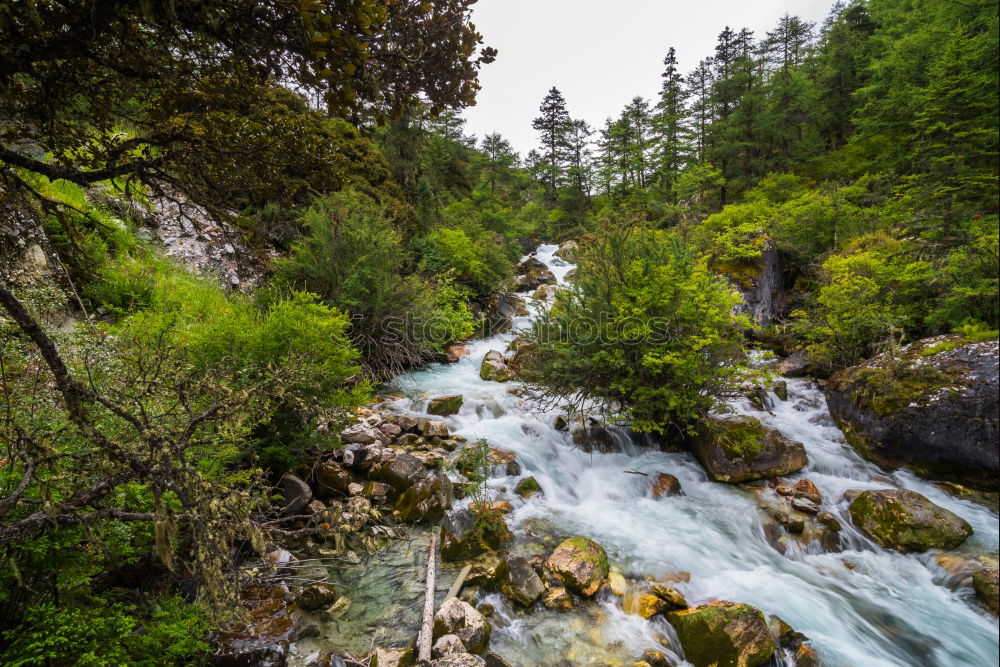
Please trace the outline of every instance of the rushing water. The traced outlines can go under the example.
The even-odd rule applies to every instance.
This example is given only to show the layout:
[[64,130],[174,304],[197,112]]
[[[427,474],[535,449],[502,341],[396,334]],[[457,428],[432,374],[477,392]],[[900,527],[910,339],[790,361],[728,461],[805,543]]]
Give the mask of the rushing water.
[[[889,473],[859,458],[830,420],[821,391],[809,380],[788,380],[788,401],[774,400],[771,414],[739,401],[732,408],[753,415],[806,446],[810,464],[789,481],[808,476],[823,493],[822,508],[836,515],[842,524],[842,552],[826,553],[815,543],[804,548],[793,545],[780,554],[765,538],[761,498],[745,488],[711,482],[692,456],[630,446],[622,454],[588,454],[574,447],[567,434],[551,427],[555,412],[543,412],[508,391],[514,383],[483,382],[477,374],[483,357],[490,349],[505,350],[514,332],[470,343],[468,355],[453,365],[435,365],[398,377],[392,388],[404,396],[388,404],[393,410],[421,415],[428,396],[461,392],[465,400],[459,413],[445,419],[452,432],[518,453],[523,476],[534,475],[545,494],[525,501],[510,492],[519,478],[492,479],[491,486],[515,507],[507,522],[519,537],[514,549],[528,554],[541,553],[572,533],[587,536],[604,546],[611,562],[632,580],[673,578],[691,605],[717,598],[749,603],[782,618],[806,635],[826,665],[997,665],[998,659],[997,621],[971,603],[971,589],[949,585],[953,579],[935,562],[936,553],[904,555],[882,549],[853,529],[841,497],[845,489],[911,488],[966,519],[976,532],[957,552],[960,556],[997,558],[999,518],[985,507],[953,497],[904,471]],[[625,613],[615,598],[580,605],[567,614],[540,609],[528,612],[512,609],[503,597],[494,593],[485,599],[496,607],[492,649],[516,665],[627,664],[674,635],[663,619],[648,621]],[[420,593],[412,578],[418,567],[420,548],[394,546],[397,563],[375,560],[356,572],[382,584],[383,605],[398,604],[400,592],[415,600]],[[682,482],[683,496],[654,499],[649,494],[650,476],[658,472],[672,473]],[[545,245],[536,254],[561,280],[572,267],[552,255],[557,246]],[[411,601],[398,617],[398,625],[415,626],[419,602]],[[514,330],[530,325],[530,318],[518,318]]]

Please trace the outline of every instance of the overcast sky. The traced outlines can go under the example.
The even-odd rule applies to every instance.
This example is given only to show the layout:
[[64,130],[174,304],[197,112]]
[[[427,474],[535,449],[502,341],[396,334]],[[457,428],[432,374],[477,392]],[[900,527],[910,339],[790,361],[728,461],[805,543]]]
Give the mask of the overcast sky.
[[538,106],[550,87],[555,86],[564,94],[571,117],[584,119],[597,129],[607,116],[617,117],[624,105],[637,94],[652,100],[659,90],[663,59],[670,45],[675,47],[682,72],[687,73],[703,58],[713,54],[718,33],[727,25],[736,30],[745,26],[755,31],[755,37],[762,38],[786,11],[821,25],[834,0],[481,0],[474,6],[472,20],[489,45],[499,50],[497,61],[482,68],[477,105],[465,111],[466,133],[481,136],[497,130],[523,155],[538,143],[530,121],[538,115]]

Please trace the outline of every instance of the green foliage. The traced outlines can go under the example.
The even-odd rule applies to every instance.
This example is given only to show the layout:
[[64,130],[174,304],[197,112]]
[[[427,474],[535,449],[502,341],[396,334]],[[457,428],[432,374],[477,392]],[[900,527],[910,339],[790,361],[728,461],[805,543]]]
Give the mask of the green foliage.
[[401,235],[384,209],[360,193],[346,192],[319,199],[302,214],[303,223],[310,232],[306,239],[294,245],[292,255],[278,263],[277,280],[285,289],[308,290],[350,315],[350,339],[362,355],[362,361],[373,375],[382,377],[427,359],[446,343],[470,335],[473,327],[471,314],[460,291],[444,277],[433,283],[411,272]]
[[712,406],[714,397],[725,391],[738,369],[731,365],[742,344],[742,328],[750,325],[741,317],[731,316],[738,297],[676,238],[659,231],[636,227],[612,227],[582,243],[582,254],[572,288],[560,293],[551,312],[528,335],[539,347],[524,375],[527,381],[543,386],[556,399],[571,399],[580,407],[592,407],[591,401],[616,416],[627,419],[633,429],[660,432],[672,425],[683,426]]
[[774,211],[765,202],[755,201],[742,204],[728,206],[718,213],[708,217],[691,232],[691,239],[695,246],[707,254],[714,266],[754,264],[758,262],[769,240],[766,229]]
[[148,611],[121,604],[101,604],[103,600],[94,600],[95,605],[59,607],[49,603],[41,604],[29,610],[21,625],[4,633],[6,648],[0,655],[5,665],[22,666],[57,664],[64,665],[92,665],[114,667],[124,664],[137,665],[179,665],[202,664],[207,660],[210,649],[207,639],[208,625],[207,616],[202,609],[177,597],[164,597],[157,600]]

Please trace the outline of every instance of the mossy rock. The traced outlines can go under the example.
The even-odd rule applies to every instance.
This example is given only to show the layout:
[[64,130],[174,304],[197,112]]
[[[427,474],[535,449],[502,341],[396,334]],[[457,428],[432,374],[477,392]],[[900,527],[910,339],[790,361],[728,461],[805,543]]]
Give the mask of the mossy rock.
[[687,660],[697,667],[755,667],[769,661],[775,650],[775,643],[769,631],[765,617],[761,611],[747,604],[727,602],[717,602],[680,611],[668,612],[667,619],[676,631]]
[[519,481],[514,490],[516,494],[524,498],[527,498],[537,494],[541,494],[542,490],[535,477],[529,476]]
[[515,555],[507,555],[496,568],[496,579],[500,592],[509,599],[523,606],[529,606],[541,597],[546,591],[545,587],[540,578],[531,565],[525,558]]
[[854,525],[882,547],[894,549],[904,552],[925,551],[932,548],[950,549],[959,546],[973,533],[971,526],[959,516],[933,503],[921,494],[906,489],[886,489],[859,492],[850,504],[849,509]]
[[460,410],[464,400],[461,394],[438,396],[430,399],[427,409],[427,413],[439,416],[447,416],[455,414]]
[[440,538],[442,559],[446,561],[459,561],[474,558],[486,552],[499,548],[514,538],[501,517],[494,517],[494,521],[479,519],[468,507],[447,513],[442,521]]
[[546,565],[553,575],[570,590],[586,597],[591,597],[597,590],[609,573],[609,564],[606,552],[599,544],[585,537],[577,536],[567,539],[558,545],[546,561]]
[[977,596],[990,612],[996,615],[1000,612],[1000,583],[998,583],[998,569],[995,567],[987,567],[977,572],[972,575],[972,583]]
[[865,458],[887,468],[907,467],[925,478],[955,482],[978,489],[997,489],[1000,481],[996,473],[1000,460],[1000,423],[998,419],[1000,386],[997,361],[998,344],[996,340],[969,342],[958,336],[939,336],[912,343],[893,356],[881,355],[832,375],[824,389],[830,413],[850,444]]
[[515,376],[514,371],[509,366],[506,358],[498,350],[490,350],[485,356],[482,362],[479,375],[482,380],[486,381],[507,382]]
[[747,416],[731,416],[723,418],[708,418],[698,426],[696,435],[689,440],[689,446],[712,480],[717,482],[736,483],[788,475],[803,468],[808,462],[804,447],[801,443],[787,438],[775,429],[765,426],[755,418]]

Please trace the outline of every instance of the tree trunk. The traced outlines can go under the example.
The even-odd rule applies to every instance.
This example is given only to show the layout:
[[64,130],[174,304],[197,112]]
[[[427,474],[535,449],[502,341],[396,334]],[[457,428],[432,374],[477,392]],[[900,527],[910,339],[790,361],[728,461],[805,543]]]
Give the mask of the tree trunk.
[[423,617],[421,629],[417,644],[418,650],[418,664],[425,665],[430,664],[433,633],[433,620],[435,604],[436,566],[437,532],[435,529],[431,535],[428,556]]

